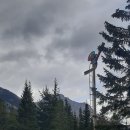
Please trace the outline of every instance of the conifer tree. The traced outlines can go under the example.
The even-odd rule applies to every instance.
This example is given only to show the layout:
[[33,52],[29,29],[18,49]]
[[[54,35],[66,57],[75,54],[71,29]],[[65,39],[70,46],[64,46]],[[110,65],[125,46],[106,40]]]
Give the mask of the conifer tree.
[[73,130],[78,130],[78,120],[76,116],[76,115],[75,111],[73,117],[73,121],[74,127],[73,125]]
[[74,126],[74,120],[73,122],[74,117],[72,112],[72,108],[71,108],[70,104],[69,104],[67,99],[65,99],[65,109],[67,116],[67,122],[68,130],[73,130]]
[[52,100],[53,102],[52,117],[51,126],[51,130],[67,130],[65,129],[69,130],[68,127],[69,129],[70,125],[68,125],[68,116],[66,111],[65,108],[63,101],[60,99],[58,84],[56,79],[55,77],[54,83],[54,87],[52,96],[53,96]]
[[85,107],[85,109],[83,113],[83,117],[85,130],[91,130],[92,127],[91,126],[92,122],[91,124],[91,119],[89,106],[86,102]]
[[2,129],[6,129],[7,121],[7,116],[5,102],[4,101],[0,99],[0,128]]
[[93,127],[92,119],[91,118],[89,105],[86,103],[85,106],[85,108],[83,112],[81,108],[79,110],[79,130],[91,130]]
[[83,113],[81,107],[79,110],[79,130],[84,130],[85,129],[84,124]]
[[38,108],[37,106],[38,110],[38,123],[40,127],[40,130],[50,130],[50,126],[52,119],[53,105],[52,98],[53,98],[49,91],[49,89],[47,87],[46,85],[45,91],[44,89],[42,93],[40,93],[41,97],[41,99],[38,103]]
[[53,94],[53,98],[54,104],[55,104],[59,98],[59,91],[57,79],[55,77],[54,84]]
[[55,77],[54,83],[54,87],[52,97],[52,113],[51,126],[50,130],[69,130],[70,126],[68,118],[68,117],[67,113],[68,114],[66,110],[63,102],[60,98],[58,84],[56,79]]
[[98,47],[98,49],[103,51],[102,61],[107,65],[104,69],[104,71],[105,75],[98,75],[100,80],[103,84],[104,89],[105,87],[106,93],[102,94],[104,93],[97,92],[97,96],[100,100],[99,104],[102,104],[103,106],[101,110],[102,114],[107,114],[108,112],[112,112],[118,114],[119,114],[120,118],[124,118],[129,116],[130,114],[130,110],[129,112],[128,106],[130,102],[130,97],[129,93],[130,89],[130,26],[126,27],[126,21],[130,21],[130,0],[127,0],[127,4],[128,4],[124,10],[117,9],[115,13],[111,15],[113,16],[112,17],[123,21],[124,23],[124,27],[118,27],[108,22],[105,22],[105,26],[106,32],[104,31],[100,33],[102,36],[106,41],[106,46],[101,48],[101,46]]
[[49,130],[69,130],[67,128],[68,126],[66,125],[68,125],[66,121],[66,113],[64,107],[63,101],[60,99],[59,99],[54,107],[54,113],[53,118],[51,124],[51,129]]
[[38,128],[36,116],[36,107],[33,100],[31,89],[31,85],[30,81],[29,84],[26,80],[24,90],[22,95],[20,104],[18,110],[18,119],[20,126],[19,130],[38,130]]

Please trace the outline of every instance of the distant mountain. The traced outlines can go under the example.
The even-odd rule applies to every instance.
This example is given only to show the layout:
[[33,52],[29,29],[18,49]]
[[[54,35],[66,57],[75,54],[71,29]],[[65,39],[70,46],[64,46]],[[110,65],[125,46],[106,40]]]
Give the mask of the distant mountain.
[[18,108],[20,100],[20,98],[16,95],[8,90],[1,87],[0,88],[0,99],[1,99],[7,103],[17,108]]
[[[12,105],[14,107],[18,108],[20,102],[20,98],[15,94],[8,90],[1,87],[0,88],[0,99],[1,99],[7,103],[8,105]],[[73,101],[70,99],[61,94],[60,93],[60,97],[64,102],[66,98],[67,99],[69,104],[71,105],[73,113],[74,112],[76,112],[77,117],[79,114],[79,109],[81,108],[83,111],[85,107],[85,103],[81,103],[74,101]],[[90,110],[92,110],[91,107]]]
[[[72,111],[76,113],[77,116],[79,116],[79,109],[81,108],[83,111],[85,108],[85,103],[81,103],[74,101],[73,101],[70,99],[61,94],[60,93],[60,97],[64,102],[66,98],[68,102],[71,106],[72,110]],[[89,108],[92,114],[92,109],[89,105]]]

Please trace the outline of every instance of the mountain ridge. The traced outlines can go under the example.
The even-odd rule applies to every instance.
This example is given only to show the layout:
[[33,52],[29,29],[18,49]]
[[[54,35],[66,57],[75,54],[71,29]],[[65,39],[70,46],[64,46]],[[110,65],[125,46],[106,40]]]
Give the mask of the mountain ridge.
[[[19,97],[15,94],[9,90],[7,89],[3,89],[5,88],[0,87],[0,99],[1,99],[7,103],[13,106],[14,107],[18,108],[20,101],[20,97]],[[85,108],[85,103],[81,103],[74,101],[67,97],[66,97],[62,94],[60,94],[60,97],[64,102],[66,98],[68,102],[71,106],[72,110],[72,112],[75,112],[78,117],[79,114],[79,109],[81,108],[83,111]]]
[[0,99],[1,99],[6,102],[16,107],[20,106],[19,105],[20,99],[21,98],[17,96],[17,95],[10,91],[1,87],[0,88]]

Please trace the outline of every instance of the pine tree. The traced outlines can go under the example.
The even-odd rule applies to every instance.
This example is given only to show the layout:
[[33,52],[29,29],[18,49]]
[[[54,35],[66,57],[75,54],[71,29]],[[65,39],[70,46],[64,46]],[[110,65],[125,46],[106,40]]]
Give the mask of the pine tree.
[[93,123],[91,118],[89,105],[86,103],[85,106],[85,108],[83,112],[81,108],[79,110],[79,130],[91,130],[93,127]]
[[7,121],[7,116],[5,102],[4,101],[0,99],[0,128],[2,129],[6,129]]
[[60,99],[59,99],[54,107],[54,113],[51,124],[51,129],[49,130],[68,130],[67,127],[66,117],[66,113],[64,107],[63,101]]
[[57,79],[55,77],[54,84],[53,94],[53,98],[54,104],[55,104],[59,98],[59,91]]
[[89,106],[86,102],[85,107],[85,109],[83,115],[84,124],[85,130],[91,130],[92,126],[91,128],[91,119]]
[[[105,87],[106,93],[104,94],[97,92],[97,98],[98,96],[100,100],[99,104],[102,104],[103,106],[101,110],[102,114],[107,114],[108,112],[112,112],[117,114],[120,115],[120,118],[124,118],[130,115],[130,112],[128,108],[129,103],[130,99],[129,91],[130,87],[130,26],[126,27],[127,28],[122,27],[118,27],[109,23],[110,22],[105,22],[105,28],[107,31],[108,32],[104,32],[104,31],[100,33],[102,36],[106,41],[107,45],[104,47],[99,46],[98,49],[103,51],[104,56],[103,54],[102,59],[105,64],[106,64],[106,68],[104,68],[104,71],[105,75],[98,75],[100,80],[103,84],[104,89]],[[130,19],[130,0],[128,0],[127,3],[128,4],[124,10],[117,9],[115,13],[113,14],[112,15],[113,18],[121,19],[124,23],[124,21],[129,21]]]
[[74,127],[73,125],[73,130],[78,130],[78,120],[76,116],[76,115],[75,111],[73,117],[73,121]]
[[67,120],[66,118],[67,122],[68,129],[67,127],[68,130],[73,130],[74,128],[74,119],[73,121],[74,117],[72,111],[72,109],[70,105],[71,104],[69,104],[67,99],[65,99],[65,109],[67,116],[66,114],[67,118],[66,116]]
[[83,113],[81,107],[79,110],[79,130],[84,130],[85,129],[84,124]]
[[69,130],[67,124],[68,126],[67,121],[68,123],[67,117],[67,113],[66,113],[63,101],[60,99],[58,84],[56,79],[55,77],[54,83],[54,87],[52,96],[53,96],[52,102],[53,102],[52,117],[51,126],[51,130],[67,130],[65,129]]
[[20,104],[18,110],[18,119],[20,126],[19,130],[38,130],[38,128],[36,116],[36,107],[33,101],[33,99],[31,89],[31,85],[30,81],[29,84],[26,80],[24,90],[22,95]]
[[[48,88],[46,87],[41,94],[41,100],[39,102],[37,107],[38,111],[38,121],[40,128],[40,130],[77,130],[75,129],[74,128],[74,118],[72,112],[71,107],[68,103],[67,98],[64,103],[60,98],[59,90],[57,81],[55,78],[54,83],[54,87],[52,95],[51,93],[50,93]],[[76,129],[76,126],[75,127]]]
[[38,108],[37,106],[38,110],[38,121],[40,128],[40,130],[50,130],[50,126],[52,119],[53,105],[52,99],[53,100],[52,98],[54,97],[50,94],[48,87],[47,89],[47,85],[45,89],[45,91],[44,89],[42,93],[40,93],[41,97],[41,99],[38,103]]

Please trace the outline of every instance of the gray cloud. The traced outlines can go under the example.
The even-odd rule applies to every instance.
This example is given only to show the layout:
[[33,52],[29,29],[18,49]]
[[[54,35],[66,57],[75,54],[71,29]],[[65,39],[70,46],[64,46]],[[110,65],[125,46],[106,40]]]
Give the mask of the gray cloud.
[[[66,20],[71,19],[71,15],[73,18],[73,14],[77,12],[76,9],[79,5],[80,9],[86,2],[86,4],[88,3],[84,0],[80,5],[79,2],[77,0],[73,1],[68,1],[53,0],[55,1],[47,0],[41,1],[39,0],[36,2],[33,0],[27,2],[23,1],[24,2],[20,2],[13,0],[12,0],[11,4],[3,4],[2,6],[6,7],[4,9],[2,20],[3,18],[3,22],[6,21],[6,27],[3,28],[3,37],[14,37],[21,36],[21,35],[26,38],[33,35],[33,36],[37,35],[36,36],[42,35],[47,33],[50,28],[52,30],[56,26],[62,23],[67,22]],[[8,3],[7,1],[4,3]]]
[[1,56],[0,58],[0,62],[8,62],[12,61],[16,62],[17,61],[18,62],[22,60],[22,63],[24,61],[25,63],[26,60],[35,59],[39,60],[41,56],[42,55],[38,55],[37,52],[36,52],[33,50],[15,50],[14,52],[14,50],[10,52],[7,52],[7,54]]
[[[88,78],[83,77],[83,71],[88,68],[89,63],[86,61],[87,57],[91,50],[95,50],[102,40],[98,33],[104,29],[103,24],[105,20],[109,21],[114,22],[109,16],[114,12],[116,8],[124,6],[124,1],[118,0],[111,0],[107,1],[101,0],[81,0],[83,1],[75,0],[21,0],[0,0],[0,42],[0,76],[1,86],[6,86],[6,88],[11,90],[15,92],[20,96],[23,86],[25,79],[31,79],[34,90],[35,97],[39,97],[37,91],[43,87],[43,85],[48,84],[52,89],[53,84],[53,80],[56,76],[59,81],[61,88],[61,92],[70,97],[77,100],[84,99],[85,102],[85,95],[89,96],[88,95],[88,89],[85,87],[88,87]],[[74,88],[76,92],[72,94]],[[86,89],[86,92],[83,91]]]

